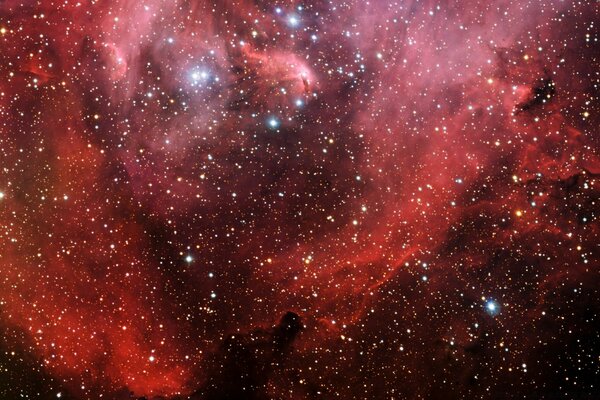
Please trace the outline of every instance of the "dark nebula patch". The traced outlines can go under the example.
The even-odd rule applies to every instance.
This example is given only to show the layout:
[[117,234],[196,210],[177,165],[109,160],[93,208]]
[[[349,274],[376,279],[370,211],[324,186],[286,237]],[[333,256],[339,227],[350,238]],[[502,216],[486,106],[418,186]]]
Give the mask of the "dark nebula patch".
[[269,399],[279,396],[268,386],[274,374],[286,370],[286,358],[293,356],[291,346],[294,340],[302,329],[300,317],[292,312],[288,312],[283,317],[278,325],[271,330],[258,330],[245,334],[228,336],[215,354],[210,357],[208,368],[216,373],[208,378],[203,388],[193,395],[192,398],[201,399],[228,400],[244,398],[245,399]]
[[518,109],[521,111],[528,111],[544,105],[545,104],[551,101],[556,92],[555,84],[551,78],[547,78],[540,80],[542,81],[533,86],[531,93],[528,100],[518,105]]

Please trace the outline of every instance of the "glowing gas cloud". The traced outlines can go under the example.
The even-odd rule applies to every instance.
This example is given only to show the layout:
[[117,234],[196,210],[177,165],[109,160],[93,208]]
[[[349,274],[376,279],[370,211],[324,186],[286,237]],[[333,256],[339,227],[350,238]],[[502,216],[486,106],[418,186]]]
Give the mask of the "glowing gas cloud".
[[6,399],[327,399],[598,398],[599,310],[600,82],[599,3],[591,1],[284,1],[124,0],[104,1],[0,1],[0,396]]

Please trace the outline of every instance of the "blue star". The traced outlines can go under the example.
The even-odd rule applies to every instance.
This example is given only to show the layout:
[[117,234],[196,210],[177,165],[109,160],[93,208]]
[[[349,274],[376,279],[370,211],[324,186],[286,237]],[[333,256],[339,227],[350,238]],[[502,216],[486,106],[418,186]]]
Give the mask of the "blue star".
[[485,307],[486,311],[489,315],[494,316],[499,314],[501,309],[500,304],[499,304],[493,300],[490,300],[486,302]]
[[274,117],[271,117],[267,122],[268,126],[272,129],[276,129],[279,127],[280,123],[278,119]]

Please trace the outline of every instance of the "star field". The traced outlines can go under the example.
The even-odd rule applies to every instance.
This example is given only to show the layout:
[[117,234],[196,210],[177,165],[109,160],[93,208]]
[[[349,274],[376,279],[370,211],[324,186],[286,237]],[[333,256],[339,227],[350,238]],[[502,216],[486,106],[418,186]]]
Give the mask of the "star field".
[[595,399],[600,397],[600,130],[600,3],[593,1],[424,1],[100,0],[5,0],[0,2],[0,399],[507,399]]

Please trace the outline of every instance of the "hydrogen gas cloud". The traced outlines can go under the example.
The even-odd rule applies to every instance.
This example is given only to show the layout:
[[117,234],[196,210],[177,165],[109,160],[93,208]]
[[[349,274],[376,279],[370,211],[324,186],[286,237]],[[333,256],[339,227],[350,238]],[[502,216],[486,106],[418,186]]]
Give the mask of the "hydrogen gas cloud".
[[3,399],[318,399],[599,398],[600,212],[600,2],[552,0],[542,1],[399,1],[125,0],[2,0],[0,4],[0,394]]

